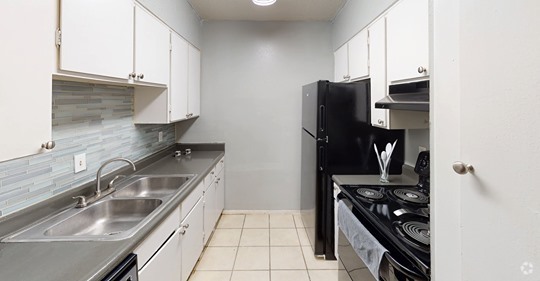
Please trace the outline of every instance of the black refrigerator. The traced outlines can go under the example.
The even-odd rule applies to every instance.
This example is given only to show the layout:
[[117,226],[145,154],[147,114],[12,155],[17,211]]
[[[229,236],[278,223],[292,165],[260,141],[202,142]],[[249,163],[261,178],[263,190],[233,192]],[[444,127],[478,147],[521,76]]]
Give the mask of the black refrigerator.
[[379,174],[378,161],[372,145],[376,144],[382,150],[388,142],[392,143],[397,139],[396,147],[392,155],[390,174],[400,174],[404,160],[404,130],[387,130],[371,126],[370,115],[370,79],[351,83],[334,83],[327,81],[319,81],[303,86],[302,93],[301,181],[301,208],[302,220],[315,255],[323,256],[327,259],[335,259],[334,250],[334,215],[332,175],[349,174]]

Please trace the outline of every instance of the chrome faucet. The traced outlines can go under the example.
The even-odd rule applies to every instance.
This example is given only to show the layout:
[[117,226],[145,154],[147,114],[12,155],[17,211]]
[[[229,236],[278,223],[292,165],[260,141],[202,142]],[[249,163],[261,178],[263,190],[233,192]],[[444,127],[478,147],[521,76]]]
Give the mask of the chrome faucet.
[[117,175],[114,179],[110,181],[106,189],[102,191],[101,188],[101,174],[104,167],[109,164],[113,162],[122,161],[126,162],[131,165],[134,171],[136,171],[135,164],[131,160],[124,158],[118,157],[120,158],[115,158],[108,160],[101,165],[97,172],[96,177],[96,189],[95,194],[87,198],[84,196],[77,196],[72,199],[78,199],[78,202],[75,207],[80,208],[85,207],[105,196],[115,191],[115,189],[113,186],[114,182],[121,177],[126,177],[123,175]]
[[[96,176],[96,183],[97,181],[96,190],[96,195],[100,195],[101,193],[101,184],[100,186],[101,178],[101,173],[104,167],[109,164],[113,162],[119,161],[123,161],[126,162],[132,166],[134,172],[136,169],[135,165],[131,160],[124,158],[113,158],[103,163],[99,169],[98,170]],[[108,188],[112,187],[112,183],[119,177],[117,175],[111,182],[108,186]]]

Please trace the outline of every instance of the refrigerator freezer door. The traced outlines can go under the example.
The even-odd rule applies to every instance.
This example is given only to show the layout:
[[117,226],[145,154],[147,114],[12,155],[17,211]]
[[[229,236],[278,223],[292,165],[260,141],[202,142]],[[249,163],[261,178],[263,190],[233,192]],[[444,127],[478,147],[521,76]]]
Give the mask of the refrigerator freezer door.
[[326,83],[325,81],[319,81],[303,86],[302,93],[302,127],[313,136],[316,137],[320,134],[323,118],[320,114],[321,111],[324,112],[324,104],[322,104],[322,100],[324,97],[324,91]]

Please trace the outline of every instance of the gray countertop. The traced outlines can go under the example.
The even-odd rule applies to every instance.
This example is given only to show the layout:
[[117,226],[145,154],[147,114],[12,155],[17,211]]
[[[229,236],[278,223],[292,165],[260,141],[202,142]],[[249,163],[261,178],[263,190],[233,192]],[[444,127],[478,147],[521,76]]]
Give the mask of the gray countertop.
[[[4,281],[32,280],[47,281],[67,280],[74,281],[101,280],[109,271],[117,265],[143,241],[145,237],[181,203],[211,169],[224,155],[224,151],[193,151],[191,155],[174,158],[171,153],[166,153],[158,160],[137,171],[136,174],[142,174],[146,175],[153,174],[159,175],[170,174],[197,174],[196,178],[187,186],[177,193],[166,205],[156,217],[133,236],[124,240],[116,241],[74,242],[35,242],[13,243],[0,243],[0,279]],[[8,221],[0,223],[0,228],[18,224]]]
[[355,184],[372,185],[416,185],[418,182],[418,176],[414,172],[413,168],[409,166],[403,165],[403,173],[400,175],[389,175],[389,183],[381,183],[379,180],[379,175],[334,175],[332,178],[333,181],[339,185],[351,185]]

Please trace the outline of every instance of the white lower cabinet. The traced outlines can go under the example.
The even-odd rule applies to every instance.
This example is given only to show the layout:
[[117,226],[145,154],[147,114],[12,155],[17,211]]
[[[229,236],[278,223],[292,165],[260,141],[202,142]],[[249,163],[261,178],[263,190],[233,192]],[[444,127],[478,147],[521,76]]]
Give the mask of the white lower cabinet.
[[162,280],[166,281],[170,280],[178,281],[181,277],[181,251],[180,220],[180,208],[177,208],[174,212],[160,224],[133,252],[138,255],[139,275],[139,280],[143,281]]
[[204,211],[202,198],[201,197],[189,214],[185,218],[181,223],[180,232],[182,236],[181,256],[182,266],[182,281],[186,281],[194,268],[197,261],[203,250],[204,245],[203,242],[203,213]]
[[216,177],[216,201],[215,218],[216,222],[219,218],[224,208],[224,196],[225,192],[224,187],[225,184],[224,179],[224,170],[221,170]]
[[204,239],[203,241],[206,246],[209,238],[210,237],[215,226],[216,221],[215,218],[217,197],[216,188],[215,184],[212,182],[205,191],[204,196]]
[[181,233],[182,229],[178,229],[163,245],[139,272],[139,281],[152,281],[156,280],[167,281],[178,281],[182,276],[181,268],[180,264],[183,264],[181,259],[182,257],[182,240]]

